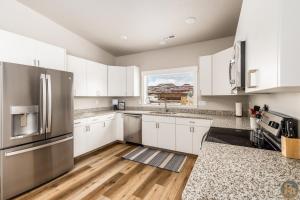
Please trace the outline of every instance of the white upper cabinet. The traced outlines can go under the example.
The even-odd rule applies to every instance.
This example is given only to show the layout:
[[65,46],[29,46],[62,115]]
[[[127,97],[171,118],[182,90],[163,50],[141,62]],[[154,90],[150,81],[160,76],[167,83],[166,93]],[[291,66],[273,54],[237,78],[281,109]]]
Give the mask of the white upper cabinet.
[[108,66],[108,96],[126,96],[127,81],[126,74],[126,67],[116,66]]
[[10,62],[20,64],[36,66],[60,70],[66,70],[66,50],[62,48],[42,42],[29,38],[16,34],[1,30],[0,31],[0,60],[6,62]]
[[229,48],[227,49],[217,53],[212,56],[212,61],[213,65],[212,72],[212,81],[213,95],[232,95],[231,88],[229,80],[229,64],[230,60],[233,56],[233,48]]
[[77,57],[68,55],[67,60],[67,67],[68,71],[73,72],[74,80],[73,86],[74,90],[74,96],[88,96],[87,89],[86,67],[86,63],[87,64],[85,60]]
[[299,77],[300,71],[298,59],[298,55],[300,50],[300,42],[298,38],[300,34],[300,29],[299,22],[300,14],[298,10],[300,6],[300,0],[291,0],[287,1],[283,0],[244,0],[242,7],[235,40],[236,41],[246,40],[246,92],[275,92],[285,90],[299,90],[300,86],[300,81]]
[[74,96],[107,96],[107,66],[102,64],[84,59],[69,55],[68,58],[68,71],[73,72],[74,76]]
[[87,79],[87,90],[88,96],[107,96],[107,65],[102,64],[90,61],[87,61],[86,69]]
[[214,95],[232,95],[231,88],[229,80],[229,63],[233,56],[233,47],[231,47],[215,54],[206,56],[201,56],[199,59],[199,69],[200,85],[201,95],[207,96]]
[[201,56],[199,59],[199,71],[200,85],[200,89],[201,95],[212,95],[212,56],[210,55],[206,56]]
[[136,66],[128,66],[130,67],[126,67],[126,76],[127,82],[126,87],[127,85],[126,92],[126,96],[140,96],[140,71],[138,67]]
[[59,70],[64,71],[66,71],[66,50],[62,48],[58,47],[48,44],[40,42],[36,42],[35,45],[35,46],[37,50],[36,54],[37,64],[40,67],[46,68]]

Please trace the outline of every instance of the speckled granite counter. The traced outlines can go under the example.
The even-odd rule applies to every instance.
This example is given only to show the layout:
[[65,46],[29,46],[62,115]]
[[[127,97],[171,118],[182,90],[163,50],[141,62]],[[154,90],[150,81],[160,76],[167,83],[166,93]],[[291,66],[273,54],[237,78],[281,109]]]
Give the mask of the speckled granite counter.
[[[237,129],[241,129],[250,130],[250,121],[248,117],[239,117],[229,116],[209,115],[203,114],[183,113],[177,113],[172,115],[168,114],[163,114],[153,113],[150,111],[127,110],[126,110],[124,111],[117,111],[117,112],[124,113],[139,114],[156,115],[165,116],[176,117],[193,118],[208,119],[213,121],[212,123],[212,127],[228,128]],[[84,112],[76,113],[74,115],[74,120],[91,117],[99,116],[113,113],[116,111],[109,110],[105,110],[107,111]]]
[[[205,142],[201,150],[183,193],[182,198],[185,200],[215,199],[213,200],[236,199],[264,199],[268,200],[275,199],[283,199],[281,192],[281,184],[288,180],[294,180],[300,186],[300,160],[289,159],[282,157],[280,152],[244,147],[209,142]],[[298,194],[298,199],[300,199],[300,194]]]

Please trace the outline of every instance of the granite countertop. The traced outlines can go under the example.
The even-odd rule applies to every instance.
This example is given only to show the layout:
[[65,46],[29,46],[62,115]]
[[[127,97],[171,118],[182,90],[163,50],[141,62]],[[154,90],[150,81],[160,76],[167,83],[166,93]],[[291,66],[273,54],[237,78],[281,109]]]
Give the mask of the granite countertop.
[[204,114],[182,113],[178,113],[170,115],[171,114],[156,113],[152,111],[127,110],[123,111],[118,111],[108,110],[110,111],[105,111],[85,112],[75,113],[74,116],[74,120],[91,117],[100,116],[109,114],[117,112],[120,113],[140,114],[149,115],[163,116],[176,117],[192,118],[205,119],[212,120],[212,127],[239,129],[251,130],[250,129],[250,121],[248,117],[240,117],[228,116],[212,115]]
[[[203,146],[200,152],[183,193],[182,197],[184,200],[207,199],[221,200],[226,199],[269,199],[283,199],[281,192],[281,185],[288,180],[294,180],[300,188],[300,160],[290,159],[283,157],[280,152],[245,147],[208,142],[204,142]],[[300,199],[300,193],[297,199]]]

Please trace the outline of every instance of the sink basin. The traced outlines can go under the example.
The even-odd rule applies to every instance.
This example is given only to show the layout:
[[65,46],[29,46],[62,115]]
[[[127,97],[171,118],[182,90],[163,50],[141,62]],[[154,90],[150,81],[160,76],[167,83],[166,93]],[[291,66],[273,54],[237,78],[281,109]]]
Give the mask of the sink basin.
[[149,112],[152,114],[165,115],[173,115],[177,113],[175,112],[170,112],[158,111]]

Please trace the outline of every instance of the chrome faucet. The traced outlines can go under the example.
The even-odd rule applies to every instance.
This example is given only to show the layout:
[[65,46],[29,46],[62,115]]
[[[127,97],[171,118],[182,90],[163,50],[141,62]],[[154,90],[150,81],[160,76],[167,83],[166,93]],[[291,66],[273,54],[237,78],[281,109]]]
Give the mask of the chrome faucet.
[[160,99],[164,101],[164,106],[165,104],[164,108],[165,106],[165,112],[168,112],[169,111],[167,107],[167,99],[165,98]]

